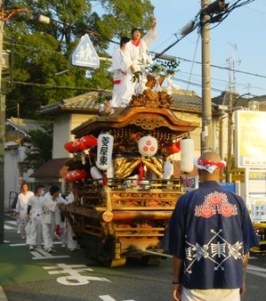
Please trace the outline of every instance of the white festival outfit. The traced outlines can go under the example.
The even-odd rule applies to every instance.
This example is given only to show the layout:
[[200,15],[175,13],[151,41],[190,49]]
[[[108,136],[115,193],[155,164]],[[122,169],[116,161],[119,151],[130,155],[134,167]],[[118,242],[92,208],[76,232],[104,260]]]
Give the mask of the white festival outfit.
[[32,191],[28,191],[25,193],[21,192],[18,196],[18,198],[16,206],[16,211],[19,215],[18,220],[19,218],[20,230],[21,238],[24,239],[25,239],[26,235],[25,230],[26,223],[27,211],[28,201],[30,197],[34,196],[34,194]]
[[[75,233],[74,233],[71,225],[67,218],[66,219],[66,232],[67,244],[67,248],[71,251],[73,251],[78,248],[77,240],[75,238]],[[66,198],[67,201],[66,204],[71,204],[74,200],[74,195],[72,191]]]
[[49,252],[52,250],[55,230],[55,225],[61,224],[60,223],[60,212],[57,207],[58,202],[59,203],[65,203],[64,199],[60,196],[59,196],[54,200],[53,200],[51,195],[50,194],[46,194],[42,202],[42,229],[44,245],[44,249]]
[[42,203],[45,197],[41,196],[37,196],[35,195],[30,197],[28,202],[28,206],[32,206],[31,207],[29,215],[30,218],[27,224],[26,228],[28,228],[26,239],[26,243],[30,246],[41,246],[42,240],[42,222],[41,224],[42,218]]
[[152,59],[148,52],[148,46],[154,42],[157,38],[157,34],[155,29],[150,29],[141,39],[138,46],[134,45],[132,40],[127,43],[125,49],[125,53],[127,60],[132,62],[132,66],[135,71],[140,71],[141,73],[139,82],[137,81],[133,82],[133,72],[129,69],[131,79],[130,82],[130,92],[129,90],[130,95],[129,100],[131,99],[132,95],[136,94],[141,94],[145,90],[147,79],[145,68],[149,65],[153,63]]
[[112,108],[121,107],[122,107],[126,106],[129,102],[131,94],[127,91],[130,91],[131,80],[131,76],[132,76],[130,72],[129,67],[131,65],[131,61],[130,60],[126,58],[125,54],[120,48],[116,48],[114,52],[112,57],[112,61],[113,81],[114,86],[113,90],[112,99],[110,104]]

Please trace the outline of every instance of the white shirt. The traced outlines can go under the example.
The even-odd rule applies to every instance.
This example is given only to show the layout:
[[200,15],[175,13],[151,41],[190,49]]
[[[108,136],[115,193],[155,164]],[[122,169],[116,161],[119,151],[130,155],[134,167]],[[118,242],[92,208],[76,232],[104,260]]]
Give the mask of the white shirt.
[[124,78],[129,67],[132,63],[129,59],[130,58],[126,57],[124,52],[119,48],[116,48],[114,52],[112,58],[112,70],[114,74],[113,78],[115,79],[113,80],[120,80]]
[[21,213],[25,213],[26,215],[27,211],[28,201],[31,196],[34,196],[34,193],[31,191],[27,191],[25,194],[21,192],[18,196],[18,198],[16,207],[16,211]]
[[33,196],[31,196],[28,201],[28,206],[31,206],[30,212],[30,216],[33,217],[37,217],[35,216],[41,215],[42,211],[42,203],[44,199],[45,198],[41,196],[39,197],[35,195]]
[[148,52],[148,47],[151,43],[155,41],[157,37],[156,31],[151,29],[147,33],[142,39],[141,37],[140,45],[136,46],[130,41],[126,44],[125,51],[125,53],[127,61],[131,61],[135,70],[138,71],[144,68],[145,68],[146,65],[151,64],[152,64],[152,59]]

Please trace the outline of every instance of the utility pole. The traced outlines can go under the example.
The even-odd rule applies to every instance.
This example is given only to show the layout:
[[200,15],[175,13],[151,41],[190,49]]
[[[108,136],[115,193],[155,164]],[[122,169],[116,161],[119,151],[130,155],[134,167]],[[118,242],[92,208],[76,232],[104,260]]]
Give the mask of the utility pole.
[[[2,81],[2,77],[3,61],[2,57],[3,47],[4,23],[11,18],[14,14],[19,13],[28,13],[32,14],[32,11],[22,8],[17,8],[11,9],[6,15],[3,4],[3,0],[0,0],[0,244],[4,242],[4,203],[5,192],[4,165],[5,143],[5,127],[6,113],[5,115],[6,109],[6,100],[4,92],[3,94]],[[50,18],[42,15],[38,15],[38,20],[43,23],[50,24]]]
[[210,16],[207,10],[209,4],[209,0],[201,0],[201,26],[202,48],[202,123],[201,146],[201,153],[207,150],[211,150],[213,145],[212,138],[212,117],[211,94],[211,86],[210,63]]
[[4,195],[5,197],[4,190],[4,158],[5,146],[4,148],[5,142],[5,112],[6,110],[5,95],[2,94],[2,57],[3,43],[3,39],[4,13],[3,2],[4,1],[0,0],[0,14],[1,12],[0,21],[0,244],[4,242]]
[[201,152],[213,149],[212,117],[211,87],[210,57],[210,24],[213,23],[218,22],[221,20],[223,12],[227,10],[228,4],[223,0],[216,0],[210,3],[210,0],[201,0],[200,22],[201,22],[202,49],[202,125],[201,148]]

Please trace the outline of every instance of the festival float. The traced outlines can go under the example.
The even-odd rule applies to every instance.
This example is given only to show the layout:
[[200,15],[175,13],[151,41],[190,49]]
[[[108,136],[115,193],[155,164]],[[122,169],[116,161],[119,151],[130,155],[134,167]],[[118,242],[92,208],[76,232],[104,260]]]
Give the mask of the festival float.
[[151,78],[153,82],[141,95],[133,96],[129,105],[124,108],[117,108],[112,114],[108,113],[97,116],[80,125],[71,132],[75,135],[75,141],[66,143],[65,148],[74,155],[68,162],[69,171],[65,178],[65,182],[72,182],[72,190],[74,194],[74,202],[68,205],[61,205],[60,209],[63,210],[70,223],[81,246],[85,248],[89,256],[98,260],[111,267],[124,265],[128,257],[140,257],[145,264],[159,264],[163,250],[160,246],[160,242],[163,236],[168,222],[176,203],[183,192],[180,178],[170,177],[164,177],[164,172],[168,156],[180,151],[180,145],[183,145],[182,156],[183,171],[189,171],[192,164],[186,161],[186,155],[191,156],[191,141],[188,137],[190,132],[197,128],[196,124],[178,119],[170,109],[171,101],[171,96],[163,91],[152,91],[155,79]]

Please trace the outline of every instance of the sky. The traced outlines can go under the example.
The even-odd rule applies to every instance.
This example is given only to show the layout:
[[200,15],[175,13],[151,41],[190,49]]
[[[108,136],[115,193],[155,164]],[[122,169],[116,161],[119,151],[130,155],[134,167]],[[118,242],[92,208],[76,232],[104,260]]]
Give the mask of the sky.
[[[211,68],[212,88],[212,97],[220,95],[222,91],[229,91],[229,79],[231,79],[231,85],[235,92],[241,95],[249,93],[253,96],[266,95],[266,0],[255,0],[255,1],[233,10],[227,18],[216,27],[211,29],[211,64],[218,66],[223,68]],[[201,5],[201,0],[150,0],[155,7],[154,14],[157,19],[158,40],[149,47],[151,51],[160,52],[176,40],[175,33],[179,33],[180,29],[196,16],[200,9]],[[179,72],[174,76],[179,80],[175,83],[182,89],[195,91],[201,97],[201,65],[196,62],[201,62],[201,38],[196,29],[179,42],[171,49],[165,53],[182,58],[179,67]],[[222,69],[227,67],[249,73],[251,74],[244,74],[236,71],[232,72]],[[237,0],[226,0],[230,4]],[[216,24],[211,24],[212,28]],[[189,62],[182,60],[187,59]],[[186,83],[187,80],[190,84]]]

